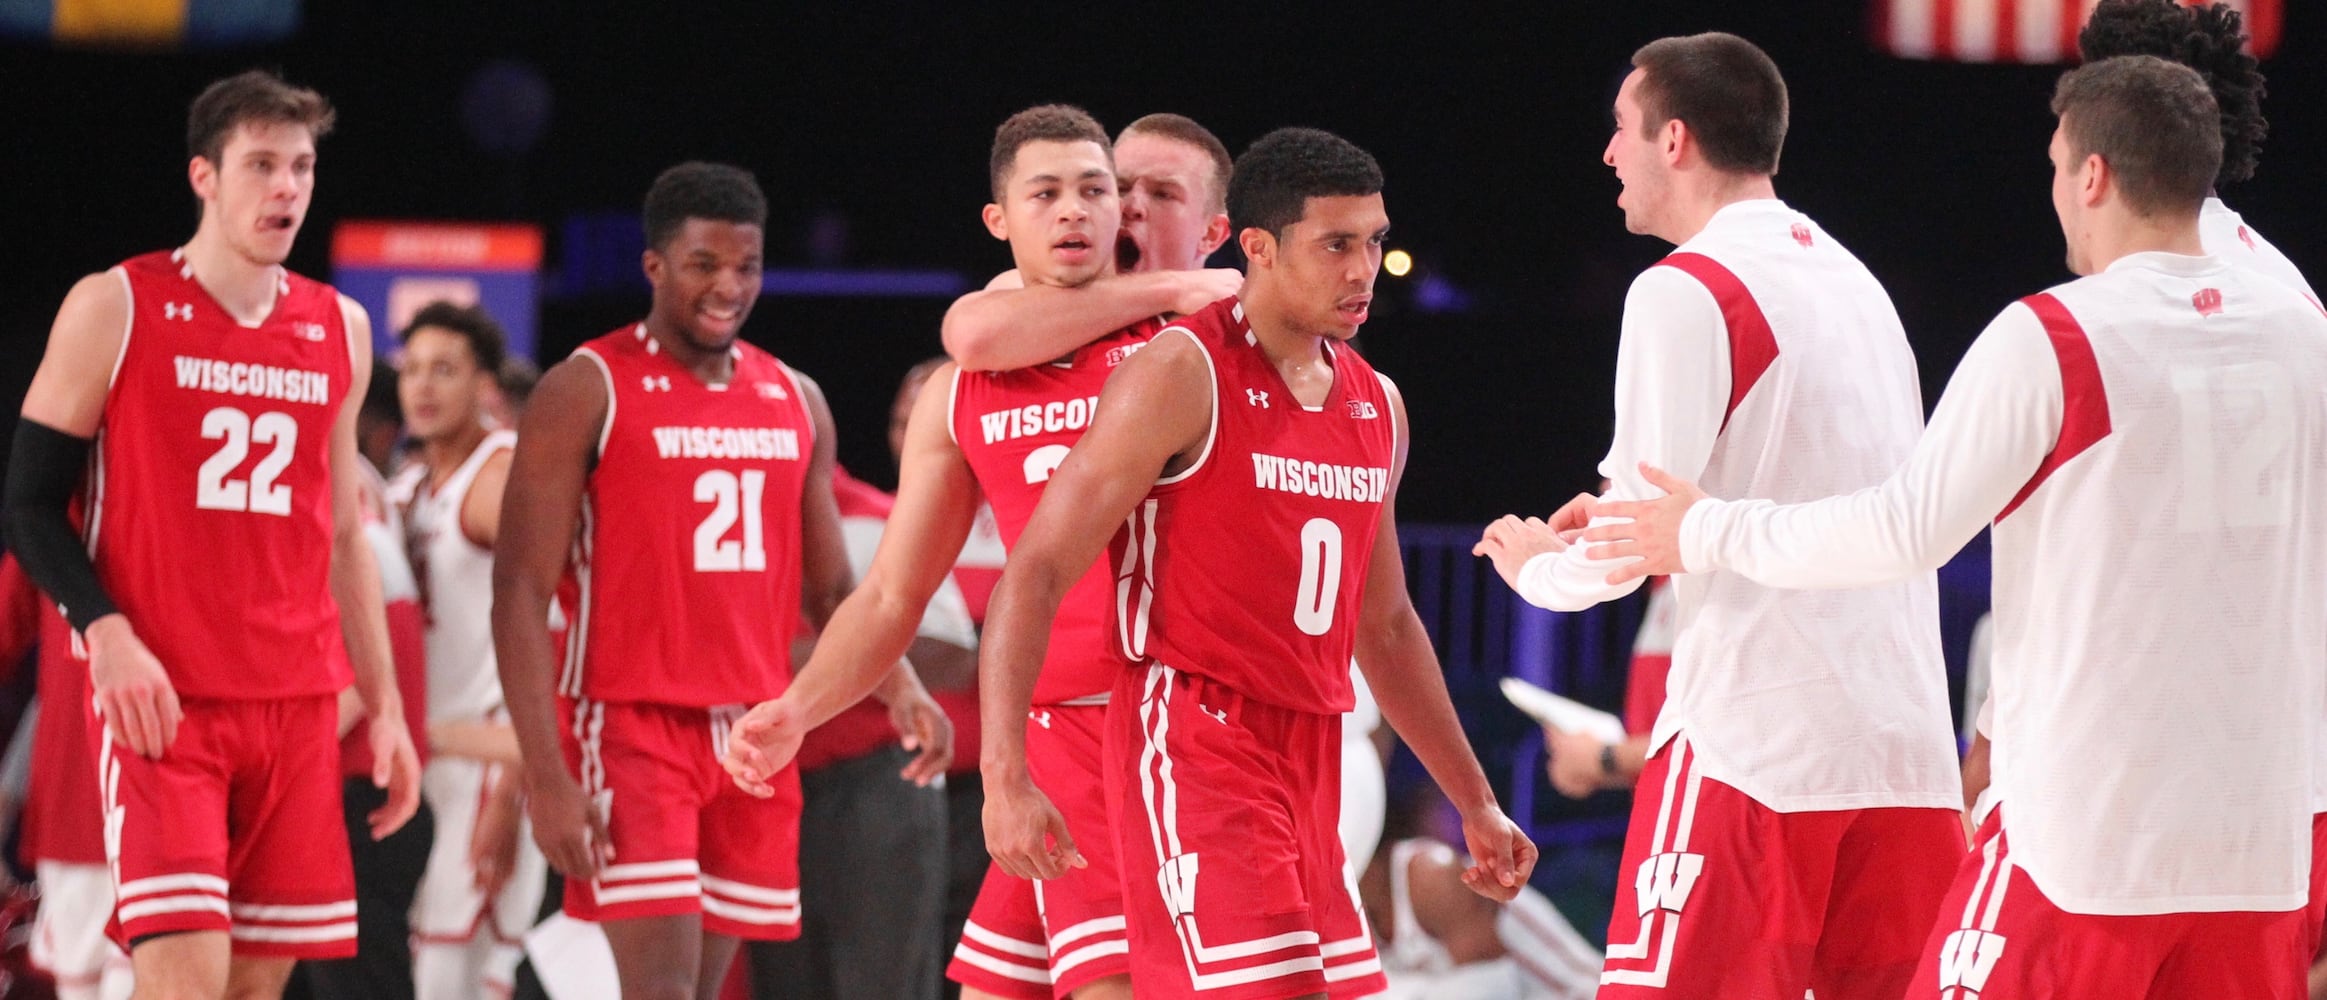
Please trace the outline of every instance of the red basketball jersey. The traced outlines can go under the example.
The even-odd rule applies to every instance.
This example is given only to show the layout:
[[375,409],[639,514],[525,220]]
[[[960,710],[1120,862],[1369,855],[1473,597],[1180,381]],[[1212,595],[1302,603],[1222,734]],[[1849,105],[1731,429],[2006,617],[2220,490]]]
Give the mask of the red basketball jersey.
[[[1053,473],[1090,424],[1108,374],[1156,334],[1161,322],[1147,320],[1086,345],[1061,361],[1004,372],[956,372],[949,426],[995,514],[1006,547],[1015,547]],[[1053,704],[1108,694],[1125,665],[1108,639],[1114,581],[1105,559],[1089,568],[1070,588],[1052,625],[1048,652],[1033,694],[1034,704]]]
[[33,756],[23,813],[19,856],[29,862],[43,860],[79,864],[103,864],[106,860],[96,747],[90,728],[95,723],[87,661],[75,657],[70,627],[51,604],[42,608],[37,664],[37,692],[42,706],[33,736]]
[[283,271],[273,312],[256,326],[242,326],[211,298],[177,251],[136,257],[109,272],[121,280],[133,306],[128,331],[109,389],[85,495],[85,532],[99,578],[167,672],[181,697],[272,699],[333,692],[348,684],[350,673],[330,585],[333,527],[329,438],[352,381],[350,347],[337,294],[330,286]]
[[1339,714],[1355,704],[1349,674],[1358,612],[1393,461],[1396,431],[1386,380],[1346,346],[1329,345],[1336,377],[1323,406],[1303,407],[1256,343],[1238,300],[1230,297],[1182,320],[1158,336],[1187,335],[1208,355],[1214,379],[1213,425],[1208,443],[1191,467],[1159,482],[1114,543],[1118,630],[1124,654],[1212,678],[1262,702],[1308,712]]
[[800,620],[802,493],[813,446],[813,422],[793,373],[769,353],[737,343],[731,382],[708,385],[666,355],[641,323],[595,339],[575,351],[598,367],[608,383],[609,405],[568,571],[573,604],[560,692],[570,697],[700,707],[758,701],[780,695],[790,679],[789,644]]

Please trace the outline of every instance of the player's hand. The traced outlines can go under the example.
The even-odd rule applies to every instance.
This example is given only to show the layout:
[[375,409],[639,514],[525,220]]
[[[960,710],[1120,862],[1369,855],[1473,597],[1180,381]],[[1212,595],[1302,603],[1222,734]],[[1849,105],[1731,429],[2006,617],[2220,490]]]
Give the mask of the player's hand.
[[376,841],[384,839],[402,827],[417,811],[420,794],[420,765],[400,706],[370,711],[367,737],[374,761],[371,778],[375,786],[387,790],[387,800],[367,817],[371,836]]
[[1606,776],[1600,762],[1600,756],[1606,744],[1597,738],[1583,733],[1573,733],[1547,726],[1544,730],[1548,774],[1553,787],[1562,795],[1572,799],[1584,799],[1603,789]]
[[1665,491],[1665,496],[1649,500],[1604,502],[1599,505],[1599,516],[1626,520],[1587,529],[1580,538],[1592,544],[1584,555],[1593,560],[1634,559],[1612,572],[1606,581],[1612,586],[1648,576],[1686,573],[1679,547],[1680,528],[1688,510],[1707,496],[1697,485],[1643,462],[1638,467],[1649,483]]
[[1051,879],[1064,875],[1068,869],[1087,867],[1087,861],[1080,854],[1060,812],[1023,772],[1014,780],[987,780],[983,816],[987,848],[995,863],[1013,877],[1036,880]]
[[1516,589],[1521,570],[1530,559],[1537,555],[1564,551],[1568,545],[1553,527],[1541,518],[1520,518],[1515,515],[1506,515],[1488,525],[1472,551],[1473,555],[1489,558],[1508,585]]
[[1463,882],[1480,895],[1502,902],[1512,900],[1527,883],[1538,856],[1537,849],[1518,826],[1497,807],[1490,807],[1478,813],[1463,815],[1463,829],[1468,852],[1474,863],[1462,875]]
[[1214,268],[1192,271],[1174,272],[1179,289],[1171,312],[1181,315],[1193,314],[1222,299],[1238,293],[1243,286],[1245,278],[1242,272],[1232,268]]
[[467,852],[475,886],[488,899],[495,898],[514,870],[518,851],[522,799],[520,782],[508,771],[500,771],[492,778],[490,789],[480,809]]
[[529,773],[526,785],[526,807],[537,843],[548,863],[567,878],[586,881],[595,878],[603,866],[613,863],[614,852],[605,821],[578,782],[561,770],[551,773]]
[[110,614],[93,622],[84,635],[89,654],[91,680],[95,703],[114,739],[140,756],[158,760],[174,740],[184,713],[165,669],[120,614]]
[[732,725],[720,762],[738,787],[762,799],[775,794],[769,779],[795,759],[810,728],[805,719],[789,700],[780,697],[756,705]]
[[900,735],[902,747],[917,754],[900,773],[901,777],[923,788],[943,778],[953,759],[954,730],[950,720],[925,690],[916,685],[909,695],[888,704],[889,719]]
[[1550,516],[1545,523],[1563,540],[1572,542],[1578,533],[1588,527],[1592,519],[1596,516],[1600,498],[1592,493],[1579,493]]

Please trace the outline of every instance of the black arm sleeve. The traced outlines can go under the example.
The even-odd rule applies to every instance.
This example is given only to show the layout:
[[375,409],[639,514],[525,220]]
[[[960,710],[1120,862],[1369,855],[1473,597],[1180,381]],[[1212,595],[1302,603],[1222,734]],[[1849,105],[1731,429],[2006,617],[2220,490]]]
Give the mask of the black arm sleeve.
[[119,610],[100,583],[86,547],[70,522],[70,503],[85,479],[92,442],[27,419],[19,419],[6,478],[4,523],[6,542],[34,583],[60,604],[68,621],[77,630],[84,630],[94,621]]

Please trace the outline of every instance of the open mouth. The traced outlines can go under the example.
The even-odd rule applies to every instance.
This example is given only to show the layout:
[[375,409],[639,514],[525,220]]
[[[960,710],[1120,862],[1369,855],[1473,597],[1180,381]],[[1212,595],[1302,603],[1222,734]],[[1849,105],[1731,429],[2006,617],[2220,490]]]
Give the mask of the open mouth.
[[1134,271],[1144,255],[1137,241],[1127,234],[1119,235],[1116,248],[1116,260],[1118,272],[1127,273]]
[[1337,310],[1348,320],[1357,324],[1363,324],[1370,311],[1370,296],[1345,300],[1337,305]]
[[741,307],[721,307],[703,306],[697,312],[705,318],[720,323],[732,323],[740,320],[742,313]]
[[297,220],[290,214],[277,214],[263,217],[260,221],[260,228],[270,231],[289,231],[295,227]]

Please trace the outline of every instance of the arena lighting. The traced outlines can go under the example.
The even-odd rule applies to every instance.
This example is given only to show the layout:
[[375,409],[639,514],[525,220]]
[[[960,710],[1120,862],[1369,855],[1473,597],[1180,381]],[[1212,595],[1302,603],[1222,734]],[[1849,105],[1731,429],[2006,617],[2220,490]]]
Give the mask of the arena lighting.
[[1393,249],[1386,252],[1383,258],[1383,268],[1392,277],[1404,277],[1412,271],[1413,261],[1412,257],[1408,252],[1401,249]]

